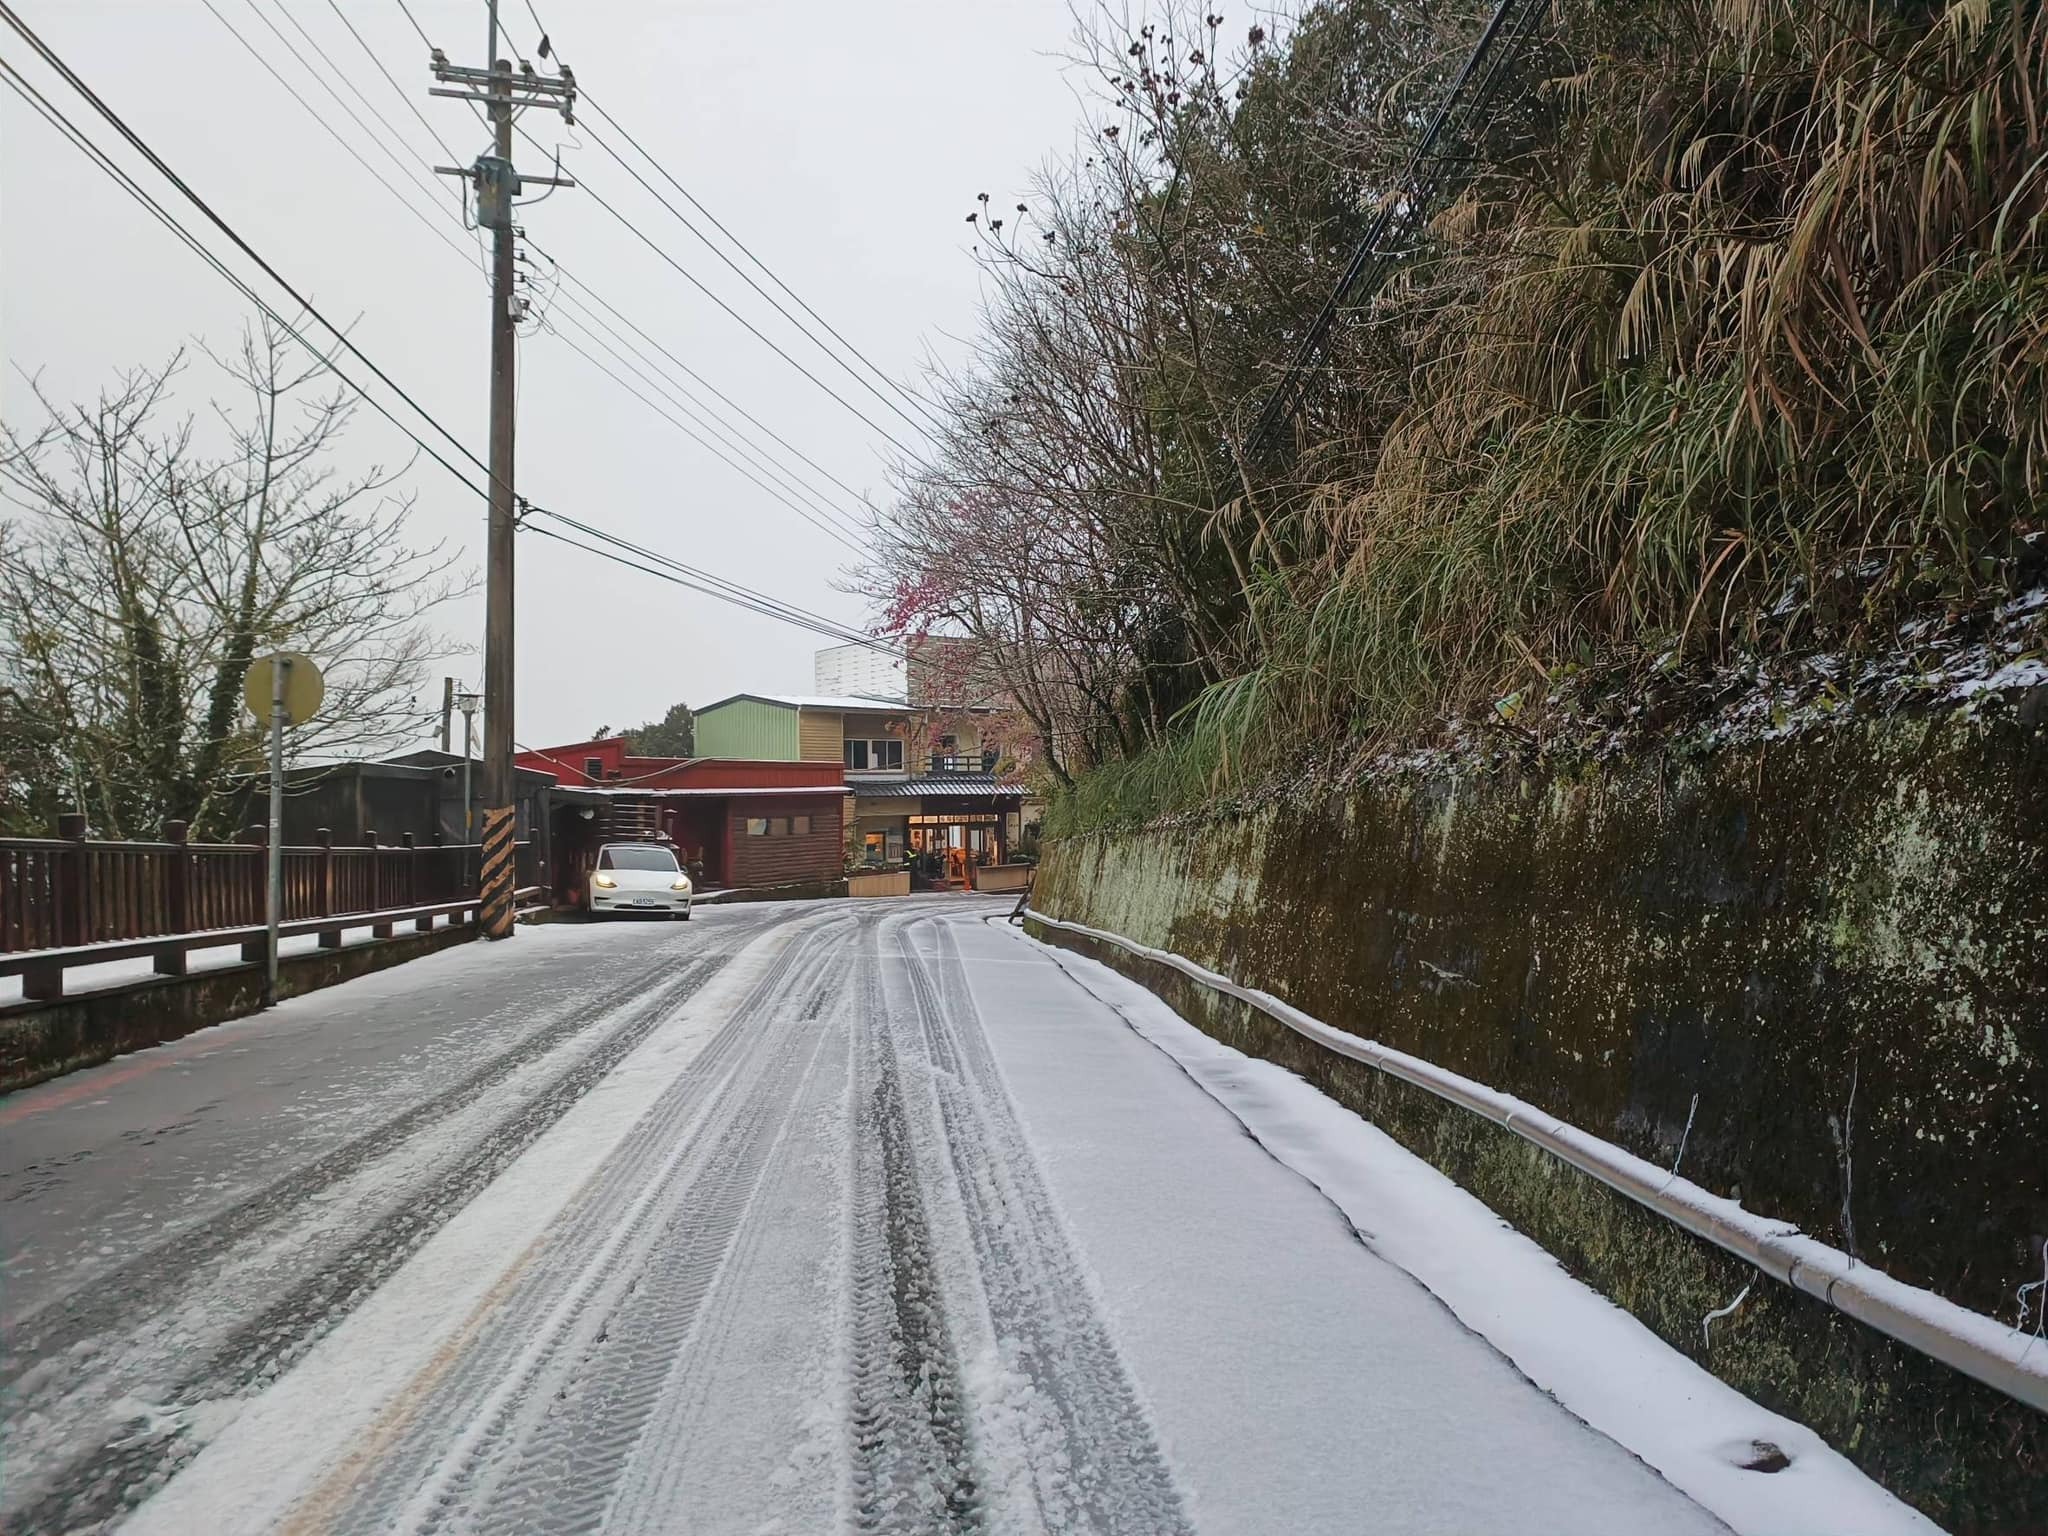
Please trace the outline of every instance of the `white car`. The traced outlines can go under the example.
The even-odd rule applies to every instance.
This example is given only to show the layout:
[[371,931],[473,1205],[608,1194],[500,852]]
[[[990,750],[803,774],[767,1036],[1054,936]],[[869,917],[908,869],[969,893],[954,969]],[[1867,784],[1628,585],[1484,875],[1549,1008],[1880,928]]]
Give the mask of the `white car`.
[[660,913],[688,921],[691,913],[692,883],[669,846],[650,843],[615,843],[601,846],[588,882],[588,909],[593,915],[613,913]]

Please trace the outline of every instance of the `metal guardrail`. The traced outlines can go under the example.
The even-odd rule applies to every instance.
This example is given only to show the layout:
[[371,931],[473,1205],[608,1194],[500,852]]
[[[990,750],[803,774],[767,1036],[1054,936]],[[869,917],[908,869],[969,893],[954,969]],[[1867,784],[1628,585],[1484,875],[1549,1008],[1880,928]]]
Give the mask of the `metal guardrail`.
[[[267,926],[254,924],[14,952],[0,952],[0,976],[21,975],[25,1002],[52,1002],[65,997],[65,974],[69,970],[131,959],[150,958],[156,976],[173,977],[189,974],[189,955],[196,950],[239,947],[243,964],[259,964],[267,957]],[[432,932],[437,917],[450,922],[473,921],[481,899],[473,895],[454,900],[300,919],[279,924],[280,938],[317,936],[321,949],[339,949],[344,931],[368,927],[374,938],[390,938],[399,924],[411,923],[417,932]],[[545,895],[541,887],[525,887],[515,892],[515,903],[527,903]]]
[[2022,1332],[1918,1287],[1908,1285],[1804,1234],[1794,1225],[1762,1216],[1517,1099],[1423,1060],[1337,1029],[1262,991],[1244,986],[1178,955],[1027,908],[1026,919],[1110,945],[1178,972],[1201,985],[1228,994],[1317,1044],[1482,1116],[1762,1271],[1923,1354],[2041,1411],[2048,1412],[2048,1338]]

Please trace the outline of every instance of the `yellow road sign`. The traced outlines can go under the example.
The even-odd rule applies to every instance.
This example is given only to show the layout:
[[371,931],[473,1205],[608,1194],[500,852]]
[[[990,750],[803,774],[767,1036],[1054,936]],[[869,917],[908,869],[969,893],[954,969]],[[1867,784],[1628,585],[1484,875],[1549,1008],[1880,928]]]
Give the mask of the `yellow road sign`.
[[316,713],[324,697],[324,679],[318,667],[310,658],[298,653],[281,652],[253,660],[245,681],[245,702],[258,720],[267,724],[270,718],[272,701],[272,667],[280,662],[286,663],[283,704],[286,723],[302,725]]

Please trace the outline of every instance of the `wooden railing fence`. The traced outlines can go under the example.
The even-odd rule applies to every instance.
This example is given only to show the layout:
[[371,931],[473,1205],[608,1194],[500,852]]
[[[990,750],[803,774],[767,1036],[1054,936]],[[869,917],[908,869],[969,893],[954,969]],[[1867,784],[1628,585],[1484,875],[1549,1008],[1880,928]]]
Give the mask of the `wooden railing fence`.
[[[55,839],[0,839],[0,954],[256,925],[265,920],[265,846],[260,836],[234,845],[192,843],[184,822],[167,823],[161,842],[90,840],[83,815],[61,816]],[[448,902],[475,895],[479,855],[477,845],[416,845],[410,833],[396,844],[380,843],[372,831],[363,846],[336,846],[324,830],[315,846],[287,846],[283,852],[283,921],[287,922]],[[520,843],[518,883],[522,888],[538,883],[532,847]]]

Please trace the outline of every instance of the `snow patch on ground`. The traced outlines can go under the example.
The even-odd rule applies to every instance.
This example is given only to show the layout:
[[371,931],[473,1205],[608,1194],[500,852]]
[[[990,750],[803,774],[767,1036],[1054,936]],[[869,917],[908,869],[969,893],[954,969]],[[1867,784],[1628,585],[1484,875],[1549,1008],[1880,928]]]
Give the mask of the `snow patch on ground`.
[[[1018,935],[1018,941],[1046,954],[1175,1062],[1279,1161],[1323,1192],[1373,1251],[1406,1271],[1569,1411],[1637,1456],[1743,1536],[1883,1536],[1940,1529],[1867,1478],[1810,1430],[1751,1401],[1666,1344],[1636,1319],[1568,1275],[1548,1253],[1434,1168],[1291,1073],[1222,1045],[1185,1021],[1149,991],[1105,965]],[[1770,1472],[1774,1450],[1790,1463]]]
[[[67,968],[64,982],[67,997],[159,979],[151,957],[138,957]],[[243,965],[238,940],[189,951],[188,972],[193,974]],[[283,958],[319,952],[318,936],[310,934],[280,938],[279,953]],[[0,977],[0,1006],[23,1002],[22,977],[16,976]],[[341,947],[347,949],[373,940],[372,926],[367,925],[343,930]]]
[[445,1226],[391,1279],[281,1380],[257,1398],[186,1468],[122,1526],[132,1536],[205,1530],[223,1536],[287,1529],[295,1504],[331,1485],[344,1487],[351,1470],[338,1464],[364,1435],[376,1442],[380,1417],[400,1424],[500,1296],[545,1244],[548,1228],[710,1037],[723,1017],[764,976],[801,927],[789,924],[753,942],[579,1102],[512,1167]]

